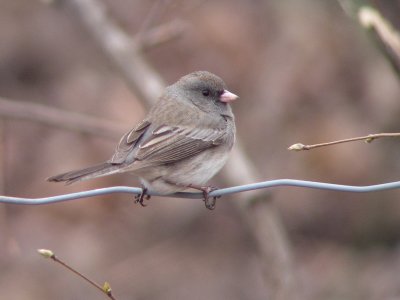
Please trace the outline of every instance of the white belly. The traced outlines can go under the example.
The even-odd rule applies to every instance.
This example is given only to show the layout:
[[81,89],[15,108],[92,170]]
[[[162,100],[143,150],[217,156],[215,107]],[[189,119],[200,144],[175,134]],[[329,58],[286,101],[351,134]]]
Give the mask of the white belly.
[[163,194],[168,194],[184,190],[190,185],[203,186],[224,166],[228,158],[229,153],[222,151],[217,151],[213,152],[207,151],[206,152],[188,160],[177,163],[177,164],[165,166],[159,166],[158,172],[152,172],[153,170],[141,176],[142,183],[151,191]]

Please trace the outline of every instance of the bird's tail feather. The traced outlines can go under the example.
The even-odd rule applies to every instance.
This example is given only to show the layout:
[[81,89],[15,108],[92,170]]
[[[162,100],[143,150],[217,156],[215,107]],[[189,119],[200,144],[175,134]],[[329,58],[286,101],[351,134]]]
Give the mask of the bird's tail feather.
[[112,164],[106,162],[83,169],[68,172],[57,175],[47,178],[47,181],[54,182],[66,182],[66,184],[70,184],[75,182],[99,177],[104,176],[110,175],[118,172],[121,167],[120,165]]

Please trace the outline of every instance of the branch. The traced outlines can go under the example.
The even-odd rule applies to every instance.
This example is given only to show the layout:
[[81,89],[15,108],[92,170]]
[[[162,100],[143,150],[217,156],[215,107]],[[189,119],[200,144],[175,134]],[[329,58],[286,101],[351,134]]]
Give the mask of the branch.
[[177,20],[170,22],[151,29],[142,34],[138,34],[135,38],[136,43],[141,51],[145,51],[176,39],[181,36],[185,27],[184,22]]
[[292,145],[287,149],[289,150],[299,151],[306,150],[310,150],[316,148],[333,145],[350,142],[363,140],[367,143],[371,143],[373,140],[384,137],[400,137],[400,133],[379,133],[377,134],[370,134],[366,136],[357,137],[345,139],[329,142],[322,143],[309,145],[305,145],[301,143],[297,143]]
[[[145,17],[137,33],[135,38],[140,46],[142,50],[148,49],[147,44],[152,47],[161,43],[153,43],[153,36],[160,41],[164,40],[165,35],[169,29],[168,30],[169,24],[173,26],[177,25],[176,33],[180,34],[182,28],[179,23],[182,23],[177,20],[151,29],[152,25],[160,16],[162,12],[171,1],[169,0],[155,0],[152,5],[149,11]],[[153,30],[158,28],[160,29],[158,33]],[[176,38],[174,36],[170,36],[170,39]]]
[[376,42],[378,47],[390,63],[399,78],[400,76],[400,34],[390,22],[390,21],[383,16],[377,9],[367,4],[365,0],[339,0],[339,2],[346,13],[356,19],[363,27],[371,33],[371,35]]
[[52,260],[81,278],[97,289],[99,290],[106,295],[112,300],[116,300],[116,299],[112,294],[111,285],[107,282],[104,283],[103,286],[100,285],[81,273],[73,268],[63,261],[57,257],[55,255],[52,250],[44,249],[38,249],[37,252],[45,258],[48,258],[53,259]]
[[120,135],[123,130],[122,126],[117,126],[112,122],[83,114],[72,112],[67,112],[63,110],[44,105],[20,101],[10,100],[0,97],[0,116],[6,118],[20,119],[33,121],[41,123],[54,127],[75,131],[81,133],[88,134],[115,139]]
[[104,5],[100,2],[96,0],[70,0],[66,1],[54,0],[54,2],[60,2],[70,8],[78,17],[87,30],[97,43],[103,50],[106,55],[114,64],[137,95],[144,101],[147,106],[154,104],[165,88],[165,84],[161,77],[145,60],[140,52],[140,45],[124,31],[118,25],[107,13]]

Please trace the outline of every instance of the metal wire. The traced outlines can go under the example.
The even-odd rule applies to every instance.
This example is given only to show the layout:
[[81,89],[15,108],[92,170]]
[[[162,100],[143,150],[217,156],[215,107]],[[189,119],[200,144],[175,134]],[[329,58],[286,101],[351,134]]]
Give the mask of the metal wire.
[[[373,185],[361,186],[357,186],[343,185],[328,183],[308,181],[289,179],[280,179],[276,180],[273,180],[225,188],[216,190],[210,193],[210,197],[215,197],[254,190],[282,186],[303,187],[301,188],[319,189],[337,191],[358,193],[362,193],[396,189],[400,189],[400,181],[386,183]],[[122,186],[117,186],[113,187],[110,187],[85,191],[60,195],[56,196],[37,198],[22,198],[16,197],[0,196],[0,203],[4,203],[24,205],[39,205],[55,203],[59,202],[110,194],[118,193],[135,194],[139,194],[142,192],[142,188]],[[167,196],[170,197],[198,199],[202,198],[202,193],[197,193],[181,192]],[[162,196],[166,196],[153,193],[149,193],[149,195]]]

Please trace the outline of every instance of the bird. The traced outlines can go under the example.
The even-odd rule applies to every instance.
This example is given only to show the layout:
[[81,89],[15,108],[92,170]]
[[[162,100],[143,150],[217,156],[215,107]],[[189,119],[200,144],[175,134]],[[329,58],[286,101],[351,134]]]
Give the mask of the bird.
[[65,182],[69,184],[76,182],[119,173],[131,173],[139,177],[142,184],[142,193],[134,198],[144,207],[144,199],[150,199],[149,192],[166,195],[192,188],[202,192],[205,205],[208,209],[215,209],[216,198],[210,200],[209,193],[217,188],[205,185],[224,165],[234,144],[236,132],[235,119],[230,103],[240,97],[229,91],[224,81],[219,77],[207,71],[196,71],[182,77],[175,83],[167,87],[144,119],[122,136],[112,156],[108,161],[89,167],[64,173],[47,178],[51,182]]

